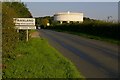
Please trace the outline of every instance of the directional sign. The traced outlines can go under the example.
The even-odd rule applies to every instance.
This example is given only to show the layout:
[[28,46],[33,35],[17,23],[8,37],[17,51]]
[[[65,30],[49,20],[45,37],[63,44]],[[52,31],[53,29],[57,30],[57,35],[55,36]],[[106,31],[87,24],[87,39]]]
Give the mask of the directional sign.
[[36,29],[35,22],[35,18],[13,18],[15,25],[16,28],[19,29]]
[[36,29],[36,26],[16,26],[16,29]]
[[35,18],[14,18],[14,21],[15,25],[35,25]]
[[26,41],[28,41],[28,36],[29,38],[28,34],[28,30],[31,29],[36,29],[35,22],[35,18],[13,18],[13,21],[15,25],[15,27],[17,30],[18,33],[20,29],[25,30],[26,30]]

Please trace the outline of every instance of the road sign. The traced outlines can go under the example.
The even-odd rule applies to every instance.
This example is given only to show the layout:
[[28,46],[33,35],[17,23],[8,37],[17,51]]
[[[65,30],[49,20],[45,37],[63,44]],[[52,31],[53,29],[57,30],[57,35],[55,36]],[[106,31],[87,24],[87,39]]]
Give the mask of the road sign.
[[35,18],[13,18],[14,20],[16,30],[17,29],[36,29],[35,22]]
[[36,26],[16,26],[16,29],[36,29]]
[[35,18],[14,18],[14,21],[15,25],[35,25]]
[[15,27],[17,30],[18,33],[20,29],[25,30],[26,30],[26,41],[28,41],[28,30],[31,29],[36,29],[35,22],[35,18],[13,18],[13,22],[15,23]]

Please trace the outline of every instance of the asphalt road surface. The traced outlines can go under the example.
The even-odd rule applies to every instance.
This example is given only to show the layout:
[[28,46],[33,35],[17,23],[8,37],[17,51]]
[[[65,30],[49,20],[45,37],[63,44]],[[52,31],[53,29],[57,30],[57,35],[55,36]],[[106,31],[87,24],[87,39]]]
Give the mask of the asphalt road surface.
[[117,45],[109,44],[104,42],[91,39],[82,38],[82,37],[75,35],[59,32],[57,32],[49,30],[39,30],[41,38],[42,37],[48,39],[48,42],[59,51],[63,55],[74,63],[79,71],[87,78],[117,78],[118,76],[118,47]]

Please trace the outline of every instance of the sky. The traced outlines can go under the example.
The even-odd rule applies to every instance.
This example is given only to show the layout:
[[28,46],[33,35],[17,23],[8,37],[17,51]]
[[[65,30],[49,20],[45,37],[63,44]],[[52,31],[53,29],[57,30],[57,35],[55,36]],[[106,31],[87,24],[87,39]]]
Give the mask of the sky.
[[108,20],[107,19],[108,16],[112,16],[111,20],[117,20],[118,18],[118,2],[25,2],[25,3],[29,9],[33,16],[34,17],[41,17],[48,16],[52,16],[56,13],[61,12],[65,12],[69,11],[74,12],[80,12],[84,13],[84,16],[87,17],[94,19],[104,20]]
[[120,1],[120,0],[22,0],[20,1],[27,2],[116,2]]
[[120,1],[120,0],[0,0],[1,1],[16,1],[29,2],[116,2]]

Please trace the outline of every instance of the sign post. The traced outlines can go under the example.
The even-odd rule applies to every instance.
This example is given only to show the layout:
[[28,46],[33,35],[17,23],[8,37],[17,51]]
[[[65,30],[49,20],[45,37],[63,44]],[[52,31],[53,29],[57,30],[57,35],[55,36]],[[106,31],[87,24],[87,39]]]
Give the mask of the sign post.
[[35,22],[35,18],[13,18],[15,25],[16,30],[17,28],[17,32],[19,32],[19,30],[26,30],[26,40],[27,42],[29,37],[28,30],[31,29],[36,29]]
[[[18,30],[17,28],[17,33],[19,33],[19,28]],[[19,39],[19,34],[18,35],[18,41]]]
[[28,36],[29,38],[28,33],[28,29],[26,30],[27,36],[26,37],[26,41],[28,41]]

